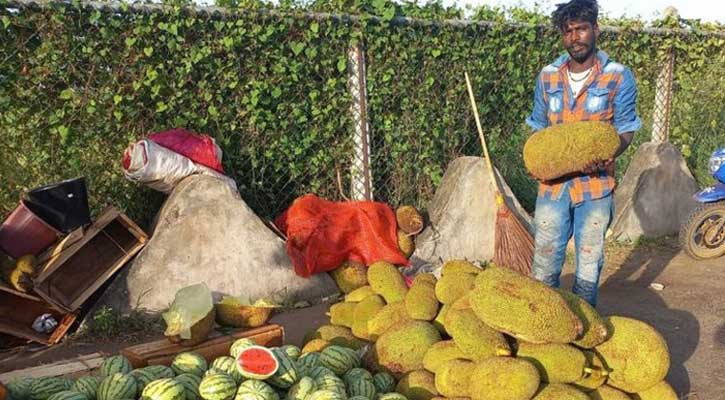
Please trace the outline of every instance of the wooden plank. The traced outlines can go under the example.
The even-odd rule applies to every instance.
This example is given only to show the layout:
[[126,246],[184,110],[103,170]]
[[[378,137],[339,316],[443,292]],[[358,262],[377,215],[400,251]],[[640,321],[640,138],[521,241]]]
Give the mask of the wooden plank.
[[141,243],[145,243],[148,239],[148,235],[133,221],[125,215],[126,214],[121,213],[118,218],[119,222],[127,228]]
[[61,341],[73,324],[77,318],[77,314],[73,313],[70,313],[65,315],[56,328],[52,333],[48,340],[48,344],[52,345],[57,343]]
[[41,267],[45,265],[50,261],[60,256],[62,252],[68,249],[72,245],[83,238],[84,234],[84,228],[80,227],[67,235],[56,245],[47,250],[36,257],[36,275],[40,275],[41,271],[40,272]]
[[44,344],[48,344],[49,335],[36,332],[31,328],[17,323],[11,320],[3,319],[0,322],[0,332],[4,333],[9,334],[16,337],[27,339],[40,343]]
[[181,352],[190,351],[200,354],[209,362],[221,356],[229,355],[229,349],[234,341],[241,338],[248,338],[263,346],[281,346],[284,341],[284,328],[273,324],[250,330],[236,330],[228,334],[223,334],[215,330],[205,342],[192,347],[186,347],[172,343],[165,339],[129,347],[121,350],[121,354],[130,360],[134,368],[160,364],[165,365],[170,365],[176,355]]
[[4,282],[5,281],[0,280],[0,291],[4,291],[12,294],[16,296],[22,297],[30,300],[37,301],[42,301],[42,299],[38,297],[31,294],[18,291],[13,288]]
[[0,374],[0,381],[7,382],[13,379],[21,377],[29,377],[33,378],[50,377],[68,375],[83,372],[88,372],[100,366],[104,359],[104,355],[100,353],[93,353],[93,354],[81,356],[74,359],[61,361],[51,364],[38,366],[19,370],[11,371],[6,373]]

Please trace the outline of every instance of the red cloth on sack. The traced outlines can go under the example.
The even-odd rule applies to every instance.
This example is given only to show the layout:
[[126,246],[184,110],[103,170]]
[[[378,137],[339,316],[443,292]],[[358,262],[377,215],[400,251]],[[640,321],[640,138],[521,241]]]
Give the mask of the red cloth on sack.
[[205,134],[199,134],[180,128],[165,131],[151,134],[147,138],[164,147],[184,156],[196,163],[205,166],[223,174],[224,172],[221,160],[221,150],[216,144],[213,138]]
[[287,252],[293,263],[296,272],[299,276],[308,277],[313,274],[330,271],[338,267],[345,261],[356,261],[366,265],[379,261],[386,261],[393,264],[408,266],[409,262],[399,249],[397,238],[397,221],[393,210],[385,203],[365,201],[334,202],[322,199],[314,195],[305,195],[295,200],[291,206],[275,220],[275,224],[287,237]]

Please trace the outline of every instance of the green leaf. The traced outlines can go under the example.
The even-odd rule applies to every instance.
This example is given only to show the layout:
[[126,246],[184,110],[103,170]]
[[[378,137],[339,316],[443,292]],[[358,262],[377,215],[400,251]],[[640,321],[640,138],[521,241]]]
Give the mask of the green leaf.
[[129,37],[125,39],[125,44],[127,47],[131,47],[136,43],[137,39],[133,37]]
[[295,55],[296,56],[298,56],[303,50],[305,46],[304,43],[296,42],[291,42],[290,45],[290,47]]
[[153,47],[145,47],[143,51],[144,51],[144,53],[147,57],[151,57],[154,51]]
[[8,16],[4,15],[1,19],[2,19],[3,25],[6,30],[9,26],[10,26],[11,22],[10,18]]
[[282,93],[282,91],[279,87],[275,87],[275,88],[272,92],[272,97],[276,99],[280,97]]
[[341,73],[346,71],[347,69],[347,59],[344,57],[339,57],[338,59],[337,66],[337,70]]
[[156,112],[160,113],[165,111],[168,109],[168,105],[165,102],[161,101],[156,103]]
[[71,99],[73,96],[74,91],[70,88],[69,88],[62,90],[59,96],[60,99],[67,100]]
[[123,96],[119,95],[114,95],[114,99],[113,97],[114,103],[115,105],[119,104],[123,99]]
[[218,110],[214,105],[210,105],[207,110],[210,116],[213,117],[217,117],[219,114]]
[[312,22],[310,26],[311,33],[312,32],[316,34],[319,32],[319,23],[317,22]]
[[57,131],[61,139],[61,143],[66,143],[69,137],[70,132],[68,127],[64,126],[65,125],[62,125],[58,126]]
[[431,52],[431,55],[435,58],[439,57],[441,54],[441,50],[437,49],[433,49]]

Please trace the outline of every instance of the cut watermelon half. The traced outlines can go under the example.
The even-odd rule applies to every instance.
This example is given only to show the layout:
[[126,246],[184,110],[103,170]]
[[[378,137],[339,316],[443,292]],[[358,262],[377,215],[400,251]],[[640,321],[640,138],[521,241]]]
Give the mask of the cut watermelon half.
[[265,347],[256,345],[242,349],[236,359],[236,366],[241,375],[250,379],[254,379],[263,380],[270,377],[276,373],[279,367],[279,363],[272,351]]

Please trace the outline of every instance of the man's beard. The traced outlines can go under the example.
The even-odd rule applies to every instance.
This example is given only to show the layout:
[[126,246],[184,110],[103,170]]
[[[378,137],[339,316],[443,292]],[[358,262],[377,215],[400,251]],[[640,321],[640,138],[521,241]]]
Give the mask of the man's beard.
[[[566,48],[571,58],[575,60],[576,62],[581,63],[585,62],[594,52],[595,48],[595,43],[583,44],[585,43],[578,43],[568,48]],[[575,52],[574,49],[576,46],[582,47],[579,52]]]

